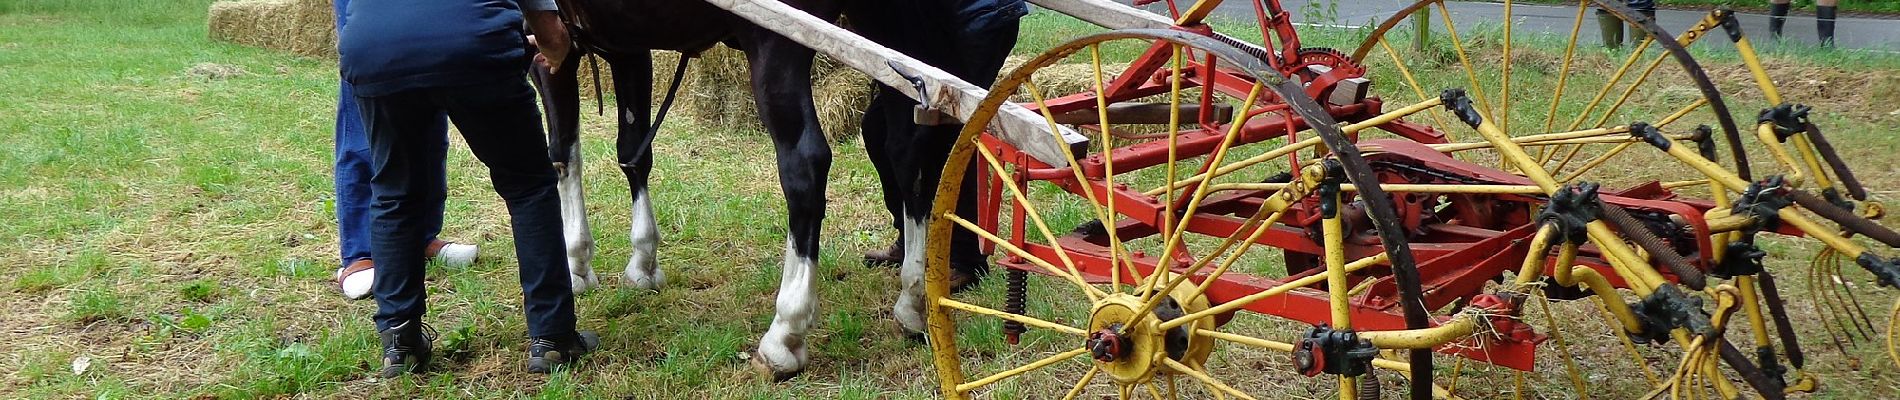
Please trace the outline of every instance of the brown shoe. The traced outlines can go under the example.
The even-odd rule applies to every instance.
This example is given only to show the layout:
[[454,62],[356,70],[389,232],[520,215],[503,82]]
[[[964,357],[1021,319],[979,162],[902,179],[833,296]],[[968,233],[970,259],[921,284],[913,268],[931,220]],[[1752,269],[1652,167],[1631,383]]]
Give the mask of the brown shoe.
[[903,261],[904,255],[903,243],[901,239],[895,241],[886,249],[867,252],[864,255],[864,261],[866,266],[898,266]]
[[337,271],[335,278],[337,286],[344,296],[351,300],[363,299],[370,296],[374,277],[374,262],[370,259],[361,259],[352,262]]

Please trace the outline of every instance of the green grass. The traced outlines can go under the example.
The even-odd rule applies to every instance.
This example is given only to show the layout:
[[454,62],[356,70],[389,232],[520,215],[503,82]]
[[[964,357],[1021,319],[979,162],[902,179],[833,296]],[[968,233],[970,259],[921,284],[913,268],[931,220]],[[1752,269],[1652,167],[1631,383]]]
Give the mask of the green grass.
[[[759,382],[740,357],[769,323],[784,231],[782,202],[770,162],[770,141],[761,135],[672,120],[658,142],[653,194],[671,286],[656,293],[622,287],[617,270],[627,258],[625,182],[605,160],[613,159],[611,120],[588,117],[584,153],[604,288],[579,299],[581,326],[602,332],[606,347],[573,369],[543,377],[523,373],[520,302],[505,214],[479,165],[457,139],[450,154],[451,193],[445,236],[482,244],[484,261],[467,268],[430,267],[430,321],[442,334],[437,373],[391,380],[370,379],[377,352],[370,302],[341,300],[331,282],[336,247],[329,173],[336,70],[330,62],[211,42],[204,35],[205,0],[96,1],[14,0],[0,3],[0,99],[0,195],[0,342],[0,392],[0,398],[289,397],[470,398],[929,398],[937,387],[927,348],[900,335],[888,316],[895,271],[860,265],[855,254],[885,245],[893,235],[878,204],[875,172],[854,140],[836,143],[820,271],[821,317],[810,340],[814,364],[807,374],[782,385]],[[1875,96],[1820,119],[1857,144],[1849,158],[1866,162],[1876,188],[1900,186],[1893,162],[1878,156],[1897,147],[1895,122]],[[969,320],[959,335],[967,356],[986,369],[1034,360],[1068,339],[1047,331],[1030,332],[1023,346],[1004,346],[995,320]],[[1289,381],[1285,395],[1324,396],[1326,383],[1259,371],[1282,368],[1284,356],[1229,347],[1214,356],[1221,365],[1248,370],[1260,382]],[[1017,54],[1030,54],[1098,29],[1057,15],[1030,15]],[[1788,70],[1842,65],[1891,73],[1900,63],[1887,57],[1792,51],[1770,57]],[[995,398],[1046,398],[1073,376],[1038,373],[987,392]],[[1891,367],[1869,356],[1865,373],[1826,369],[1829,384],[1893,388]],[[1038,280],[1030,311],[1075,320],[1072,295]],[[1075,200],[1043,187],[1032,195],[1069,203],[1050,217],[1059,230],[1090,217]],[[246,74],[212,80],[186,72],[202,63],[242,68]],[[1327,45],[1351,44],[1354,32],[1313,31],[1307,41]],[[1109,46],[1104,57],[1123,61],[1142,49],[1138,46]],[[1279,326],[1237,325],[1268,337],[1293,334]],[[1000,299],[1001,285],[982,285],[972,297]],[[1713,63],[1733,61],[1718,53],[1698,55]],[[82,357],[92,363],[82,374],[71,372]],[[1615,55],[1592,49],[1593,61]],[[1441,53],[1433,73],[1445,74]]]

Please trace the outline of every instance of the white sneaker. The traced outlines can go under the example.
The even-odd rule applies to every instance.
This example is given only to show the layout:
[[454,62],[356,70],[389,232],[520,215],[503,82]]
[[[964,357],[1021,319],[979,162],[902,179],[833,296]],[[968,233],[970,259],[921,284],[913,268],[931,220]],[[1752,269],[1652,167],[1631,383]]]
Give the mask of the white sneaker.
[[479,255],[479,249],[477,245],[436,240],[430,244],[427,256],[440,261],[446,266],[459,268],[471,265],[476,261]]
[[372,260],[362,259],[353,262],[347,266],[338,269],[335,278],[341,292],[348,300],[359,300],[370,296],[374,281],[374,265]]

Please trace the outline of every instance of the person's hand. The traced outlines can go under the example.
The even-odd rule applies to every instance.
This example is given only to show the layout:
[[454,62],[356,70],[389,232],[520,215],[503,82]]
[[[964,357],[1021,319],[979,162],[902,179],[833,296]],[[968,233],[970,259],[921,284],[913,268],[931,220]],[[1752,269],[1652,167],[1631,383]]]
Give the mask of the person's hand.
[[558,71],[561,63],[565,61],[569,50],[565,47],[557,50],[553,50],[554,56],[550,56],[550,49],[540,47],[535,35],[528,35],[527,39],[530,45],[536,48],[539,51],[534,55],[533,60],[535,64],[547,69],[552,73]]
[[538,49],[539,53],[533,58],[536,64],[546,66],[551,73],[559,72],[562,65],[568,57],[572,49],[572,45],[565,26],[561,21],[557,13],[549,12],[534,12],[526,16],[533,34],[527,36],[529,43]]

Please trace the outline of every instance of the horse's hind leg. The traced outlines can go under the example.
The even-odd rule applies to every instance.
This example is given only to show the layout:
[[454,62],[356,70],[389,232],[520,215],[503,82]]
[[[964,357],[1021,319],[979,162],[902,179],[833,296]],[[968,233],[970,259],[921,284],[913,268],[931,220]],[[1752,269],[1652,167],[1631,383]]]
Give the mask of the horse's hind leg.
[[[538,65],[531,69],[534,80],[542,98],[548,129],[550,158],[554,163],[558,176],[557,188],[559,193],[566,249],[573,293],[577,295],[599,285],[597,276],[591,267],[594,245],[586,214],[582,181],[581,151],[579,142],[578,117],[579,97],[578,92],[577,69],[571,67],[557,74],[552,74]],[[576,66],[580,53],[576,52],[563,65]]]
[[[620,167],[628,180],[632,207],[630,234],[632,249],[625,273],[628,284],[637,289],[656,290],[665,283],[665,274],[657,264],[657,247],[660,239],[648,191],[653,162],[651,147],[657,131],[651,125],[650,111],[652,78],[652,60],[647,52],[616,56],[610,63],[614,69],[613,79],[619,114],[619,125],[616,145]],[[679,62],[687,62],[683,56]]]
[[774,321],[760,342],[755,363],[769,369],[776,380],[788,379],[805,369],[808,358],[804,340],[815,319],[818,304],[814,287],[822,220],[824,216],[826,179],[831,159],[831,149],[817,122],[809,78],[814,51],[774,34],[760,33],[767,38],[752,41],[748,50],[753,92],[762,121],[774,140],[779,174],[789,216],[788,235]]

